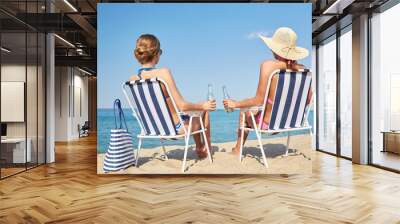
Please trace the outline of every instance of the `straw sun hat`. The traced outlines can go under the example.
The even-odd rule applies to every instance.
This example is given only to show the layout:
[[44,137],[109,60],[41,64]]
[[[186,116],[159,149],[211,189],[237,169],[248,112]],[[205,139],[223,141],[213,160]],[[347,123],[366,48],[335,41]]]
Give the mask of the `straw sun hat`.
[[259,36],[272,51],[278,55],[286,59],[293,60],[299,60],[305,58],[309,55],[309,51],[306,49],[301,47],[297,47],[296,44],[297,38],[297,34],[290,28],[285,27],[281,27],[276,30],[272,38],[270,38],[260,35]]

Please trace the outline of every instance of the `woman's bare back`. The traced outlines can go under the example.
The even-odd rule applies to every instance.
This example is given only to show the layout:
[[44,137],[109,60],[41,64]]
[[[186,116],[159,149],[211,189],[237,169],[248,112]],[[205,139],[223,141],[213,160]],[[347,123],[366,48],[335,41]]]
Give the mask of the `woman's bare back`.
[[[171,76],[170,78],[169,70],[165,68],[158,68],[160,69],[154,68],[156,69],[148,70],[144,70],[141,72],[141,76],[143,79],[158,78],[164,81],[169,85],[171,81]],[[161,87],[162,90],[166,99],[166,104],[167,102],[168,107],[172,113],[172,116],[174,123],[178,123],[179,119],[175,109],[174,108],[171,98],[168,93],[166,86],[162,84]],[[141,78],[137,75],[133,75],[130,79],[131,81],[135,81],[140,79]],[[170,86],[167,87],[172,91]]]

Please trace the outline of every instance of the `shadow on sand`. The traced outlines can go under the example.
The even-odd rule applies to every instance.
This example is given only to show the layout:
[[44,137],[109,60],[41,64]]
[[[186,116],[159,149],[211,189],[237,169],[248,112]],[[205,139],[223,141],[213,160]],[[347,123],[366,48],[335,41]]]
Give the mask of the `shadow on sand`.
[[[286,152],[286,148],[284,144],[264,144],[263,147],[265,154],[267,158],[272,158],[280,156],[284,156]],[[248,157],[255,159],[263,165],[262,158],[261,150],[257,147],[249,147],[243,146],[243,158]],[[201,160],[197,155],[193,146],[188,148],[187,159],[187,164],[190,164],[187,169],[197,164]],[[153,153],[151,156],[145,157],[139,157],[139,165],[140,166],[150,161],[154,160],[158,160],[162,161],[165,160],[164,156],[161,151]],[[168,159],[173,159],[182,161],[184,156],[184,148],[176,148],[178,149],[171,150],[167,152]],[[223,148],[221,149],[217,146],[212,146],[210,151],[212,156],[213,156],[215,152],[224,152],[229,153],[229,151]],[[296,154],[297,150],[289,148],[288,154]],[[193,160],[195,162],[188,163]],[[207,157],[203,159],[208,159]]]
[[[264,144],[263,147],[264,152],[267,158],[274,158],[280,156],[284,156],[286,153],[286,146],[283,144]],[[256,160],[260,163],[263,164],[261,151],[259,147],[248,147],[244,146],[243,149],[243,158],[247,157],[252,158]],[[295,153],[296,151],[297,150],[291,149],[289,147],[288,153]]]
[[[140,157],[140,154],[139,157],[139,166],[151,161],[156,160],[164,161],[165,159],[161,149],[159,151],[154,153],[150,156],[146,157]],[[188,163],[186,164],[191,164],[188,162],[194,160],[194,162],[186,168],[186,170],[191,167],[198,163],[201,159],[197,155],[195,151],[195,147],[191,146],[188,149],[186,162]],[[182,147],[183,148],[172,149],[174,150],[167,151],[167,155],[168,159],[171,159],[183,161],[184,153],[184,148]],[[219,147],[216,146],[212,146],[210,150],[212,157],[214,153],[219,151]],[[208,160],[208,156],[207,158],[203,158],[207,160]]]
[[[286,148],[284,144],[264,144],[263,147],[265,154],[267,158],[272,158],[280,156],[284,156],[286,152]],[[256,160],[263,165],[262,158],[261,150],[257,147],[249,147],[243,146],[243,158],[248,157],[252,158]],[[195,166],[201,159],[197,155],[193,146],[188,148],[187,159],[187,164],[191,164],[185,169]],[[139,166],[140,166],[146,163],[154,160],[158,160],[162,161],[165,160],[160,147],[160,151],[154,153],[150,156],[144,157],[139,157]],[[171,159],[178,160],[182,161],[184,156],[184,148],[180,147],[169,151],[167,153],[168,158]],[[224,148],[221,149],[217,146],[211,146],[211,153],[212,157],[216,152],[224,152],[229,153],[230,151]],[[289,149],[289,154],[296,154],[297,150]],[[207,157],[203,159],[208,159]],[[195,162],[189,162],[194,161]]]

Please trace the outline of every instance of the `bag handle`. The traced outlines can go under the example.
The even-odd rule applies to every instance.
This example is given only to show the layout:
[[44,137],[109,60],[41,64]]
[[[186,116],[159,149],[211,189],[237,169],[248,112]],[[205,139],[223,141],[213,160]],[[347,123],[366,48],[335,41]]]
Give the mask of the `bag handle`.
[[[121,105],[121,103],[119,99],[116,99],[114,102],[113,108],[114,110],[115,128],[116,129],[121,129],[123,128],[123,124],[125,124],[125,127],[128,132],[128,129],[125,118]],[[118,112],[118,116],[117,114]]]

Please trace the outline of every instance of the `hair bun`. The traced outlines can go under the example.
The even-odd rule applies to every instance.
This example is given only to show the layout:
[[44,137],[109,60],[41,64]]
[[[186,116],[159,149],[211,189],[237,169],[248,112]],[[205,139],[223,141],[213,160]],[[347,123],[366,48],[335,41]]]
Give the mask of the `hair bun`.
[[141,35],[138,39],[136,43],[136,47],[134,51],[135,56],[138,61],[142,64],[147,63],[151,61],[156,57],[160,50],[160,44],[157,38],[153,35],[149,34],[144,34],[146,35]]

